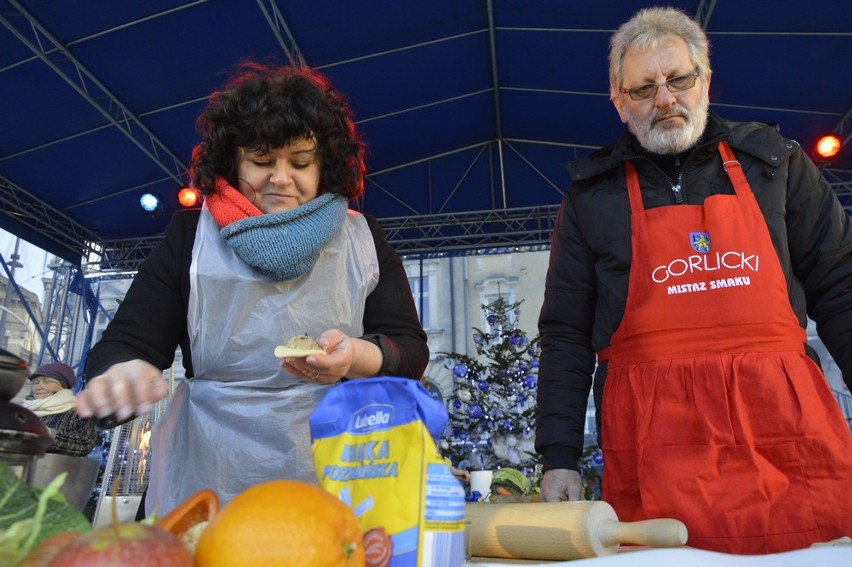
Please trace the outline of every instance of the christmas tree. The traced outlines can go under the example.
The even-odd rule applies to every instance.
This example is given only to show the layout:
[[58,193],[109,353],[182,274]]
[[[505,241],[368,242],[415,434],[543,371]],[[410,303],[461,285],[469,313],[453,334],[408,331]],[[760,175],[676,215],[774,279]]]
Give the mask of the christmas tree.
[[529,475],[540,459],[534,448],[534,418],[536,403],[537,376],[540,354],[539,337],[529,340],[525,332],[517,328],[521,302],[507,303],[500,294],[496,300],[482,307],[488,326],[487,331],[474,327],[472,336],[477,356],[448,352],[442,353],[445,367],[452,371],[454,378],[454,390],[447,403],[449,416],[448,425],[440,445],[442,452],[458,469],[495,469],[501,467],[514,467]]
[[579,470],[582,481],[584,500],[602,500],[601,484],[603,467],[603,457],[601,449],[596,445],[591,445],[584,448],[579,464]]

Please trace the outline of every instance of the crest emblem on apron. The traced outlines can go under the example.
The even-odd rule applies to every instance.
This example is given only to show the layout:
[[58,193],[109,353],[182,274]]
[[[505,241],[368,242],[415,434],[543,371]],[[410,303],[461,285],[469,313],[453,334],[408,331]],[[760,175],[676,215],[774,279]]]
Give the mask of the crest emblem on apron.
[[694,232],[690,234],[690,242],[693,249],[701,253],[710,253],[710,238],[708,233],[704,232]]

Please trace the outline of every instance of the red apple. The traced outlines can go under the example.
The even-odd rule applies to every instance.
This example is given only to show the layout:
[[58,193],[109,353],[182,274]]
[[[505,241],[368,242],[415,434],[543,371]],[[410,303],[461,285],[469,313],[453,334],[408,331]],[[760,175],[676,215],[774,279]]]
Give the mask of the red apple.
[[194,559],[178,538],[159,527],[132,522],[102,527],[79,536],[63,547],[48,565],[51,567],[193,567]]
[[17,567],[49,567],[50,561],[56,557],[61,550],[70,542],[77,538],[81,532],[74,530],[67,530],[54,535],[44,540],[34,549],[33,549],[21,563],[17,564]]

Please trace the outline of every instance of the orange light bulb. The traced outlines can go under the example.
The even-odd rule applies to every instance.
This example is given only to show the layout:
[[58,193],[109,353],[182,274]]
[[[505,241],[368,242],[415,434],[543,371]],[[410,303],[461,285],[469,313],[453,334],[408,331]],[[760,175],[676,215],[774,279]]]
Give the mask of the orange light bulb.
[[835,157],[840,151],[842,143],[838,135],[834,134],[828,134],[820,137],[816,145],[816,152],[821,158],[828,159]]
[[190,208],[195,206],[199,203],[201,195],[197,188],[186,187],[179,190],[177,198],[181,206],[185,208]]

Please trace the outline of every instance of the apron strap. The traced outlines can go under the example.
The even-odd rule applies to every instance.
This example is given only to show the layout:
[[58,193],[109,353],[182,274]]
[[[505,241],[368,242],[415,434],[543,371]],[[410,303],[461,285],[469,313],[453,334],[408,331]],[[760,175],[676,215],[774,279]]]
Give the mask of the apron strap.
[[632,212],[640,212],[644,210],[644,206],[642,200],[638,177],[635,167],[632,162],[628,160],[625,164],[627,187],[628,195]]
[[[641,194],[637,171],[633,163],[629,160],[625,162],[625,169],[628,195],[631,208],[631,213],[636,213],[644,211],[644,207]],[[606,347],[597,353],[598,363],[603,362],[609,359],[610,353],[610,347]]]
[[723,167],[733,185],[735,192],[738,196],[744,196],[752,193],[750,186],[747,181],[744,174],[740,163],[736,158],[727,142],[722,140],[718,146],[722,161]]
[[[625,169],[628,195],[631,208],[631,214],[644,211],[644,207],[642,199],[641,192],[636,169],[633,163],[629,160],[625,162]],[[598,364],[607,360],[610,358],[610,347],[606,347],[597,353]]]

